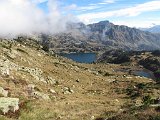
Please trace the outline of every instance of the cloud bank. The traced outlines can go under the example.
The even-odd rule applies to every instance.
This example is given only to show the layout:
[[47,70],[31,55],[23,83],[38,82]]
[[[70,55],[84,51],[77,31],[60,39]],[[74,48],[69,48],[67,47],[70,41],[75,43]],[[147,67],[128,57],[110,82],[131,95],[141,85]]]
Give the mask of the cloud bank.
[[[71,20],[69,15],[63,15],[60,10],[58,2],[55,0],[10,0],[0,0],[0,37],[15,37],[19,35],[31,35],[37,33],[47,33],[52,34],[64,31],[66,27],[65,27],[67,22]],[[47,13],[43,13],[45,12],[36,5],[39,3],[45,2],[47,1],[49,12]]]

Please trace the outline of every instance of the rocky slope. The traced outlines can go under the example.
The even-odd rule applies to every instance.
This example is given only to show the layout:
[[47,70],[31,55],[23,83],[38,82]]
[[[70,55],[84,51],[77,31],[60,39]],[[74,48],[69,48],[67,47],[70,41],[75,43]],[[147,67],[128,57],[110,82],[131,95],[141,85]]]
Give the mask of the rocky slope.
[[[144,113],[153,118],[158,117],[159,112],[158,111],[159,100],[158,98],[160,94],[159,85],[152,80],[144,77],[129,75],[128,71],[123,71],[124,69],[133,68],[133,66],[125,66],[110,64],[84,64],[76,63],[70,60],[60,57],[53,53],[48,54],[42,50],[42,47],[30,39],[25,38],[25,41],[13,41],[1,40],[0,43],[0,119],[7,120],[12,120],[16,119],[23,120],[57,120],[77,120],[82,119],[86,120],[103,119],[110,119],[115,116],[123,115],[123,113],[127,113],[123,117],[128,113],[128,118],[130,113],[131,115],[137,117],[137,112],[141,117]],[[147,105],[147,109],[138,110],[140,106],[144,106]],[[131,110],[133,106],[136,110]],[[151,99],[155,101],[151,103]],[[131,116],[129,120],[133,120]]]
[[148,69],[153,72],[154,72],[155,77],[157,78],[157,82],[160,82],[160,51],[157,50],[157,51],[152,52],[152,54],[150,56],[139,61],[139,64],[143,65],[146,69]]
[[160,34],[156,34],[148,32],[142,31],[138,29],[125,26],[113,25],[115,24],[108,22],[110,21],[100,21],[102,22],[86,25],[82,23],[72,23],[68,24],[68,29],[66,32],[57,34],[53,36],[48,36],[48,40],[50,44],[50,48],[55,51],[60,52],[87,52],[104,51],[109,49],[113,49],[134,50],[151,50],[160,49]]
[[160,78],[160,52],[159,50],[151,51],[153,52],[145,51],[130,51],[114,50],[109,50],[111,51],[107,51],[98,57],[97,62],[101,63],[105,63],[122,64],[132,64],[133,66],[136,65],[141,65],[145,68],[151,71],[152,71],[156,78],[156,81],[159,82]]

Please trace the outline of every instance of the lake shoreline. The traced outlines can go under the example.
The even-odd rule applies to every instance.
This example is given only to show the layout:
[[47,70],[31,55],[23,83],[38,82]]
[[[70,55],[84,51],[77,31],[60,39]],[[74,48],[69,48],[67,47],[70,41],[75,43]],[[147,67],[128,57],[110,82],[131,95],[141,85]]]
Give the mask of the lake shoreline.
[[95,62],[97,59],[97,54],[92,52],[90,53],[60,53],[59,55],[72,60],[79,63],[86,63],[90,64]]
[[[141,69],[141,70],[134,70],[132,71],[133,75],[136,75],[136,76],[147,77],[147,78],[151,78],[151,79],[156,80],[156,77],[154,76],[154,73],[151,71],[146,69]],[[141,74],[144,74],[144,75],[141,75]],[[146,75],[148,75],[146,76]],[[138,74],[139,73],[139,74]],[[148,76],[148,77],[147,77]]]

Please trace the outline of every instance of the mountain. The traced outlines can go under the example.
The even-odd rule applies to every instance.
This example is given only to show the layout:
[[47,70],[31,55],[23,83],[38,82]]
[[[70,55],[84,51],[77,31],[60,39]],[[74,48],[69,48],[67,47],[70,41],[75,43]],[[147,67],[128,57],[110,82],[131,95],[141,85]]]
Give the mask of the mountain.
[[101,51],[111,49],[136,50],[151,50],[160,49],[160,34],[157,34],[145,31],[140,30],[135,28],[131,28],[126,26],[120,25],[113,25],[115,24],[108,22],[110,21],[100,21],[102,22],[86,25],[82,23],[69,23],[67,26],[67,31],[49,37],[50,48],[55,51],[58,52],[82,52]]
[[154,26],[150,28],[142,28],[141,30],[147,31],[153,33],[160,33],[160,25],[155,25],[157,26]]
[[108,21],[103,21],[98,23],[87,25],[91,28],[91,32],[95,35],[99,36],[99,39],[96,40],[99,40],[104,44],[109,47],[116,48],[120,48],[126,50],[143,50],[160,49],[159,44],[160,46],[160,35],[154,34],[147,32],[145,32],[135,28],[131,28],[126,26],[122,26],[116,25],[113,24]]

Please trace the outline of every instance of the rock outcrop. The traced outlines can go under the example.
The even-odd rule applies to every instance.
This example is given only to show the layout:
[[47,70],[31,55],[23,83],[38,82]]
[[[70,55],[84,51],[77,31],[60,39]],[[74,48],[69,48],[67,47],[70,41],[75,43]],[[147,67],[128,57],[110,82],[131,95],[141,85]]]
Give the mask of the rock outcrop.
[[35,89],[35,85],[33,84],[29,84],[27,88],[28,94],[29,96],[37,99],[44,100],[50,100],[50,97],[46,94],[39,91],[36,91]]
[[46,78],[43,76],[43,72],[42,70],[38,68],[34,68],[26,67],[18,65],[15,63],[11,61],[3,56],[0,56],[0,74],[4,76],[10,76],[10,71],[25,72],[29,73],[33,78],[37,81],[43,82],[47,84],[56,84],[57,82],[56,80],[49,76]]
[[10,111],[14,112],[18,110],[19,110],[19,98],[10,98],[0,97],[0,110],[5,114]]
[[8,91],[3,89],[4,88],[0,87],[0,96],[7,97],[8,95]]

